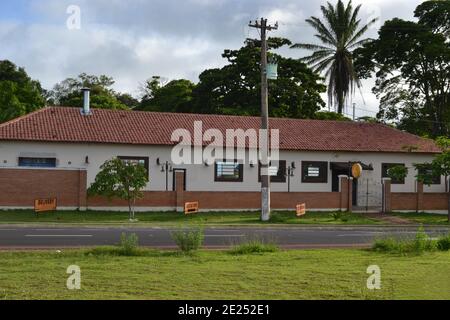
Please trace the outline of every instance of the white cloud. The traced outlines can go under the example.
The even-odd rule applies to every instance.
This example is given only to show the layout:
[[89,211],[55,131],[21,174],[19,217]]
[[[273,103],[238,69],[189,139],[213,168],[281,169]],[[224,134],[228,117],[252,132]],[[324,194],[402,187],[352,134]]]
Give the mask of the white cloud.
[[[39,79],[46,88],[50,88],[56,83],[70,76],[75,76],[82,72],[111,75],[116,79],[115,89],[135,93],[139,84],[154,74],[169,78],[187,78],[196,81],[200,72],[207,68],[221,67],[225,62],[221,55],[225,48],[239,48],[247,37],[257,37],[256,32],[247,26],[249,21],[265,16],[272,23],[279,21],[280,29],[270,35],[287,37],[296,42],[314,42],[313,31],[304,21],[310,15],[320,15],[319,6],[326,1],[271,0],[135,0],[131,1],[115,0],[29,0],[29,14],[36,19],[17,21],[0,21],[0,42],[2,46],[0,59],[8,59],[25,68],[33,78]],[[398,16],[412,20],[414,8],[422,1],[418,0],[354,0],[355,3],[363,3],[362,15],[364,20],[375,12],[379,12],[383,20]],[[81,7],[81,30],[70,31],[66,28],[67,8],[71,3]],[[364,89],[368,109],[377,110],[377,102],[369,90],[373,84],[369,81]],[[286,49],[282,53],[298,58],[306,53],[302,51]],[[371,30],[370,36],[376,36],[376,30]],[[358,96],[354,99],[360,103]]]

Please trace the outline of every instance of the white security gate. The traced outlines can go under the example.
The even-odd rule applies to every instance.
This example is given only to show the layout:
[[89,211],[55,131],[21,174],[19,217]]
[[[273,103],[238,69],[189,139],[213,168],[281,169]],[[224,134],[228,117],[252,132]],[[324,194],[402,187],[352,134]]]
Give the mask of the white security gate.
[[376,179],[369,177],[362,177],[358,179],[357,190],[357,209],[365,211],[375,211],[380,212],[382,211],[383,195],[383,185],[381,179]]

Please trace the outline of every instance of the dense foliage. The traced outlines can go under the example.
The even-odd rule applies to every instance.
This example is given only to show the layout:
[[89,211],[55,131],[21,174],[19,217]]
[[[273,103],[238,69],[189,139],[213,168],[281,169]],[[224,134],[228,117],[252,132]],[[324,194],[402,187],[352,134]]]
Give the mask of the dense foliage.
[[450,0],[442,1],[428,1],[419,6],[415,12],[418,22],[408,21],[396,18],[385,22],[380,31],[378,39],[368,42],[363,48],[356,50],[357,70],[360,77],[370,78],[375,72],[376,80],[376,85],[373,91],[380,100],[380,110],[378,117],[385,121],[394,121],[400,128],[415,134],[434,137],[450,135],[450,43],[449,32]]
[[0,123],[10,120],[41,108],[45,105],[45,92],[38,81],[32,80],[27,74],[23,68],[19,68],[14,64],[7,60],[0,61]]
[[95,182],[89,187],[88,192],[89,196],[98,195],[110,198],[114,198],[114,197],[126,200],[129,208],[129,214],[130,220],[134,220],[134,209],[135,201],[143,196],[142,189],[148,184],[148,173],[144,165],[127,163],[118,158],[114,158],[107,161],[100,167],[100,170],[95,179]]

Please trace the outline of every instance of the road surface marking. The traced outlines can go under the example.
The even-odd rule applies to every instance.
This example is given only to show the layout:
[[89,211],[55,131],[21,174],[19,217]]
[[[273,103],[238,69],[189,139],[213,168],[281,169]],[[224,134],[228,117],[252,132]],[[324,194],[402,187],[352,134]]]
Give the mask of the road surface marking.
[[243,237],[246,235],[205,235],[205,237]]
[[342,237],[352,237],[352,236],[356,237],[369,236],[373,236],[373,234],[365,233],[367,234],[341,234],[337,236]]
[[93,237],[93,235],[36,235],[30,234],[32,235],[25,235],[25,237]]

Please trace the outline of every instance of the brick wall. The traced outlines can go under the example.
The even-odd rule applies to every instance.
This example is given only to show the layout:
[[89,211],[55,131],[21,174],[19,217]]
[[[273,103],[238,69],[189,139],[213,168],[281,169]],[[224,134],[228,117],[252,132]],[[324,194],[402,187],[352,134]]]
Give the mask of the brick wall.
[[[136,207],[175,207],[176,199],[176,192],[170,191],[148,191],[143,193],[143,198],[136,200]],[[92,197],[89,197],[87,201],[89,208],[94,209],[97,207],[127,207],[128,205],[127,201],[125,200],[113,198],[114,199],[108,199],[104,197],[96,196]]]
[[69,207],[84,207],[86,204],[86,171],[82,170],[28,169],[12,169],[0,168],[0,207],[34,207],[34,199],[45,198],[57,198],[57,202],[58,206]]
[[[201,209],[208,209],[215,210],[222,209],[226,210],[235,209],[257,209],[261,207],[260,192],[180,192],[165,191],[157,192],[149,191],[144,193],[144,197],[136,201],[136,207],[142,207],[177,208],[182,211],[185,202],[198,201]],[[271,195],[271,206],[275,209],[294,209],[298,203],[306,203],[307,208],[321,209],[340,208],[340,193],[329,192],[319,193],[308,192],[302,193],[273,192]],[[96,196],[88,199],[88,207],[92,209],[96,207],[125,207],[128,205],[126,201],[118,199],[109,199]]]
[[[127,201],[119,199],[109,199],[97,196],[87,198],[86,191],[86,170],[27,169],[12,169],[0,168],[0,207],[32,207],[36,198],[58,198],[58,207],[73,207],[94,209],[104,207],[108,208],[115,207],[128,207]],[[177,191],[154,191],[144,192],[143,198],[136,201],[136,207],[175,208],[182,209],[185,202],[198,201],[201,209],[208,210],[259,209],[261,204],[260,192],[204,192],[184,191],[182,187],[184,177],[181,173],[176,176]],[[346,210],[350,201],[347,178],[342,178],[342,192],[271,192],[271,206],[275,209],[294,209],[298,203],[306,203],[307,208],[318,209],[331,209],[342,208]]]
[[417,183],[417,192],[403,193],[390,193],[391,201],[391,207],[392,211],[400,210],[407,211],[407,210],[420,212],[421,211],[441,211],[448,210],[448,201],[449,193],[424,193],[422,183]]
[[424,193],[423,196],[423,206],[424,210],[447,210],[448,208],[448,195],[444,193]]

